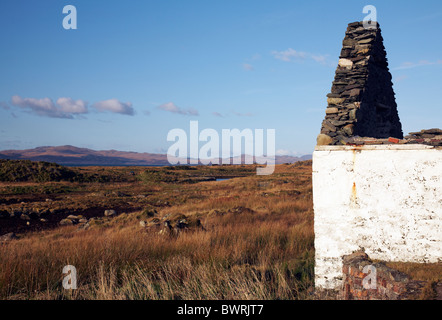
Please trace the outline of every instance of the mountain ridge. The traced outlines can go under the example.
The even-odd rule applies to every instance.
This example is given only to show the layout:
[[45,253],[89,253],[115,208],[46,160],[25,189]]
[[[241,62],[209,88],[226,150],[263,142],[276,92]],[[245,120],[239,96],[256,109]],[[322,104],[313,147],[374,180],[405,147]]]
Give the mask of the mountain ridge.
[[[17,150],[0,150],[0,159],[41,161],[52,162],[62,165],[75,166],[132,166],[157,166],[170,165],[166,154],[148,153],[141,153],[129,151],[107,150],[96,150],[85,148],[76,147],[71,145],[66,145],[62,146],[42,146],[31,149]],[[288,156],[281,156],[277,155],[275,158],[276,164],[289,163],[311,159],[311,155],[305,155],[300,157]],[[244,158],[243,154],[240,158]]]

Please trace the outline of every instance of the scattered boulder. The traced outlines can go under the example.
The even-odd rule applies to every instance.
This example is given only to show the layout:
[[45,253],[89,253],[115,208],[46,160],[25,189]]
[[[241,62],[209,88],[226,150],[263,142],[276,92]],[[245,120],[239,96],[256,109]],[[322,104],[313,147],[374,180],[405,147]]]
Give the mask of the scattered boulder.
[[171,229],[173,228],[169,220],[166,220],[164,223],[164,227],[169,230],[173,230]]
[[21,214],[20,219],[25,220],[30,220],[30,219],[29,215],[25,214]]
[[244,214],[248,213],[252,214],[256,212],[255,211],[251,209],[245,207],[239,206],[228,210],[228,213],[239,214]]
[[159,232],[160,235],[164,235],[173,236],[177,234],[174,231],[170,221],[169,220],[165,220],[167,221],[164,221],[164,225],[162,229]]
[[105,210],[104,215],[108,217],[111,217],[116,215],[116,211],[112,209],[110,210]]
[[61,226],[74,225],[74,221],[70,219],[62,219],[59,223]]
[[124,193],[120,191],[114,191],[113,190],[112,195],[119,197],[126,197],[130,195]]
[[[149,230],[157,230],[161,228],[161,222],[158,218],[154,218],[147,222],[146,223],[146,228]],[[140,223],[141,225],[141,222]]]
[[89,222],[85,222],[87,223],[80,224],[78,228],[80,230],[86,230],[90,228],[90,226]]
[[177,222],[176,223],[174,230],[176,234],[177,233],[183,231],[186,229],[190,228],[189,227],[187,220],[188,219],[183,219]]
[[205,231],[205,228],[203,227],[200,219],[194,219],[194,217],[187,217],[182,214],[169,214],[163,217],[163,222],[157,218],[154,218],[146,224],[148,231],[153,230],[157,232],[162,235],[167,235],[173,237],[178,237],[182,232]]
[[222,216],[226,214],[226,212],[224,211],[219,210],[215,209],[212,209],[207,215],[208,217],[217,216]]
[[9,233],[5,234],[1,236],[0,237],[0,242],[7,242],[15,239],[19,239],[18,238],[15,233]]
[[157,215],[157,210],[153,207],[150,206],[150,207],[145,208],[142,213],[142,216],[147,217],[153,217]]

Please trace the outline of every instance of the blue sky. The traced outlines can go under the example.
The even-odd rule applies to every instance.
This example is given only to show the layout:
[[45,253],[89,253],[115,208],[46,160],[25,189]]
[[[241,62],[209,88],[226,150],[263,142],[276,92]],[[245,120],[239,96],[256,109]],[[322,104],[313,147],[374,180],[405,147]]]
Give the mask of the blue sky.
[[[189,131],[189,121],[198,119],[200,128],[227,129],[275,129],[277,153],[297,155],[311,153],[325,113],[326,95],[330,91],[347,23],[363,20],[366,15],[361,11],[365,5],[375,5],[382,30],[404,133],[441,126],[442,112],[440,94],[442,83],[442,1],[344,1],[218,0],[206,1],[158,0],[154,1],[54,0],[34,1],[10,0],[0,2],[0,149],[19,149],[70,144],[99,150],[112,149],[128,151],[165,153],[172,142],[167,142],[167,133],[175,127]],[[65,30],[62,26],[64,6],[71,4],[77,8],[77,30]]]

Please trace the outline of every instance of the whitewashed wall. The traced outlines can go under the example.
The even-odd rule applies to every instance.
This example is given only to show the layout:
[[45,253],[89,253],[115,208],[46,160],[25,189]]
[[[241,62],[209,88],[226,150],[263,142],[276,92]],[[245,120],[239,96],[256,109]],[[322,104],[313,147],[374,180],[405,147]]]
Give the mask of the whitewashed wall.
[[338,289],[342,284],[342,256],[363,248],[370,258],[388,261],[419,262],[435,262],[442,261],[442,150],[422,145],[375,145],[358,147],[346,146],[317,146],[313,155],[313,191],[315,222],[315,284],[317,288]]

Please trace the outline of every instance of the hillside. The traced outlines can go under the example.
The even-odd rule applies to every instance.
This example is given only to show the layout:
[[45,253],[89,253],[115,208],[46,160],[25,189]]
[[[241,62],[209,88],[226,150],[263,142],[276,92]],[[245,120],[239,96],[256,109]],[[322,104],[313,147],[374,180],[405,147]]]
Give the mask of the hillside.
[[0,181],[15,182],[33,181],[36,182],[59,181],[63,180],[67,181],[71,181],[75,179],[78,174],[74,171],[56,164],[45,162],[34,162],[27,160],[0,160]]
[[61,181],[78,182],[105,182],[122,180],[114,177],[92,173],[82,172],[78,169],[73,169],[64,167],[55,163],[52,163],[40,161],[37,162],[28,160],[8,160],[0,159],[0,182],[34,182],[38,183],[47,182],[57,182]]
[[[98,151],[86,148],[80,148],[67,145],[52,147],[53,146],[38,147],[33,149],[19,150],[8,150],[0,151],[0,159],[22,160],[43,161],[57,163],[61,165],[74,166],[158,166],[169,165],[166,154],[145,153],[129,152],[113,150],[104,150]],[[310,154],[302,157],[284,156],[276,156],[276,164],[289,163],[293,163],[299,161],[312,159]]]
[[73,166],[94,165],[112,165],[117,166],[140,165],[168,165],[167,159],[166,155],[147,153],[125,152],[113,150],[101,151],[97,151],[85,148],[80,148],[72,146],[60,146],[56,147],[38,147],[33,149],[21,150],[8,150],[0,151],[0,158],[6,159],[21,160],[23,159],[35,161],[44,161],[57,163],[63,165]]

